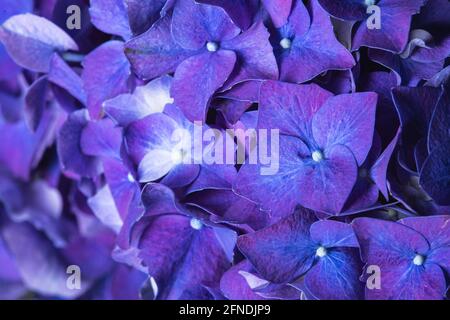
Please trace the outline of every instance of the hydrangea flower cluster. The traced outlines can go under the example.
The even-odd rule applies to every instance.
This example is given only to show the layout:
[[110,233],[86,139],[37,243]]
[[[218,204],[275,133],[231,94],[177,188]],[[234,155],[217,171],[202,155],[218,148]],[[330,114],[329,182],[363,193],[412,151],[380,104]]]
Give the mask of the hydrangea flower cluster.
[[443,0],[1,0],[0,19],[0,299],[197,299],[448,299],[450,270],[450,2]]

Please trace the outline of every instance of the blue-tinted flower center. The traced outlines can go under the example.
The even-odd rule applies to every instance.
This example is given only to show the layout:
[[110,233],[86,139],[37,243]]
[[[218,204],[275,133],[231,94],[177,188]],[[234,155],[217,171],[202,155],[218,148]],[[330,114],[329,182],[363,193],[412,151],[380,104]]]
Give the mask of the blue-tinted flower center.
[[325,247],[321,246],[317,248],[316,252],[316,256],[320,258],[321,258],[327,255],[327,249]]
[[199,230],[203,227],[203,223],[198,219],[196,218],[192,218],[190,221],[190,225],[193,229],[198,230]]
[[376,2],[376,0],[365,0],[365,5],[368,7],[374,5]]
[[369,174],[368,170],[364,168],[360,168],[358,172],[359,177],[363,179],[368,177],[369,175]]
[[423,256],[419,254],[416,254],[413,260],[413,264],[417,266],[419,266],[423,265],[424,261],[425,260]]
[[289,49],[291,47],[292,43],[292,41],[288,38],[282,38],[280,42],[280,46],[284,49]]
[[208,41],[210,42],[207,42],[206,47],[209,52],[216,52],[219,48],[219,47],[218,43],[212,41]]
[[312,156],[313,161],[317,162],[321,162],[319,161],[323,160],[323,153],[321,151],[317,150],[315,151],[313,151],[311,156]]

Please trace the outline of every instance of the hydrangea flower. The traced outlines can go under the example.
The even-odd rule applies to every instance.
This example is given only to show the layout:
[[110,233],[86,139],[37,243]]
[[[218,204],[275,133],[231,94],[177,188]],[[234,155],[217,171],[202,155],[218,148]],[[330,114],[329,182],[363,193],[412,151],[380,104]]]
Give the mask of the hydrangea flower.
[[[421,6],[425,4],[425,0],[359,0],[355,1],[351,0],[346,0],[338,2],[331,0],[318,0],[325,10],[335,17],[339,19],[354,21],[359,21],[355,28],[355,33],[353,39],[353,49],[357,49],[363,46],[382,49],[397,53],[402,51],[407,44],[412,16],[420,11]],[[369,28],[368,24],[373,22],[367,20],[374,12],[367,9],[374,5],[378,7],[380,15],[380,28]]]
[[[267,30],[261,22],[256,23],[249,29],[243,32],[236,26],[222,9],[215,6],[201,5],[195,4],[193,0],[179,0],[175,6],[172,16],[166,15],[144,34],[127,42],[126,51],[136,73],[141,77],[146,79],[153,78],[167,72],[175,71],[173,87],[171,92],[177,105],[181,108],[188,119],[192,121],[205,119],[210,100],[213,94],[224,85],[228,87],[238,82],[250,79],[268,78],[275,79],[278,75],[278,71],[271,47],[269,43]],[[195,86],[202,83],[202,90],[198,90]]]
[[268,81],[262,85],[260,93],[260,108],[258,118],[258,128],[272,129],[279,128],[281,134],[279,155],[280,163],[278,173],[272,176],[259,175],[259,165],[244,165],[239,172],[239,179],[235,186],[236,191],[260,203],[265,207],[271,210],[274,217],[280,217],[290,214],[296,205],[300,204],[306,207],[331,214],[339,214],[356,182],[358,166],[362,165],[368,154],[373,137],[377,96],[372,93],[359,93],[335,96],[315,85],[295,85]]
[[53,1],[1,0],[0,25],[0,299],[70,299],[93,300],[134,299],[298,300],[355,299],[449,299],[450,115],[450,2],[443,0],[61,0]]
[[363,295],[363,285],[359,280],[361,262],[359,258],[358,245],[350,225],[333,221],[318,221],[312,212],[305,210],[298,210],[294,214],[283,219],[271,226],[251,234],[241,236],[238,240],[238,246],[259,273],[266,279],[278,283],[292,283],[304,276],[300,283],[294,284],[301,287],[309,297],[317,299],[360,299]]
[[377,265],[381,272],[381,290],[366,290],[366,297],[370,299],[441,299],[445,296],[447,289],[445,275],[448,271],[449,261],[448,251],[450,246],[449,237],[449,225],[447,216],[437,216],[433,217],[422,217],[406,218],[396,222],[390,222],[368,218],[358,218],[352,223],[361,248],[361,256],[366,265]]

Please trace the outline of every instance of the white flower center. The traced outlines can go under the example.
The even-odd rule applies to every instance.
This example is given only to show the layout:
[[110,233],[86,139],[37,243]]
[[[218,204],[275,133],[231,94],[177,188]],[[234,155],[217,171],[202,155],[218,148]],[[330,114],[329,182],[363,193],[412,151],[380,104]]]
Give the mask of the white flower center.
[[365,3],[367,7],[371,6],[375,4],[375,0],[365,0]]
[[290,48],[292,44],[291,40],[287,38],[283,38],[280,42],[280,46],[284,49],[288,49]]
[[320,257],[321,258],[327,255],[327,249],[325,247],[321,246],[317,248],[316,252],[316,256]]
[[190,225],[193,229],[198,230],[199,230],[203,227],[203,223],[198,219],[196,218],[192,218],[190,221]]
[[323,155],[321,151],[315,150],[317,151],[312,152],[312,157],[313,161],[317,162],[321,162],[319,161],[323,160]]
[[206,47],[209,52],[216,52],[218,50],[219,46],[216,42],[209,41],[208,43],[207,41]]
[[127,178],[129,182],[135,182],[135,180],[132,174],[130,173],[128,173]]
[[417,253],[413,260],[413,264],[417,266],[419,266],[423,265],[424,261],[424,257],[422,255],[418,254]]

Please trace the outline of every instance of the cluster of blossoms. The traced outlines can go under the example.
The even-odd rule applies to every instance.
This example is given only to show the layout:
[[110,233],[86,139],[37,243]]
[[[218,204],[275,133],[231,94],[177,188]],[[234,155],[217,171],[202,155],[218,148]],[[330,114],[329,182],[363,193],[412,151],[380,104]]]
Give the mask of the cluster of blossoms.
[[[0,298],[134,299],[446,299],[450,275],[450,2],[445,0],[1,0],[0,19]],[[264,138],[270,146],[265,154],[278,163],[269,174],[263,174],[267,161],[246,162],[261,146],[251,138]],[[214,134],[191,143],[199,128]],[[227,161],[215,161],[225,148]],[[230,137],[231,131],[245,133]]]

